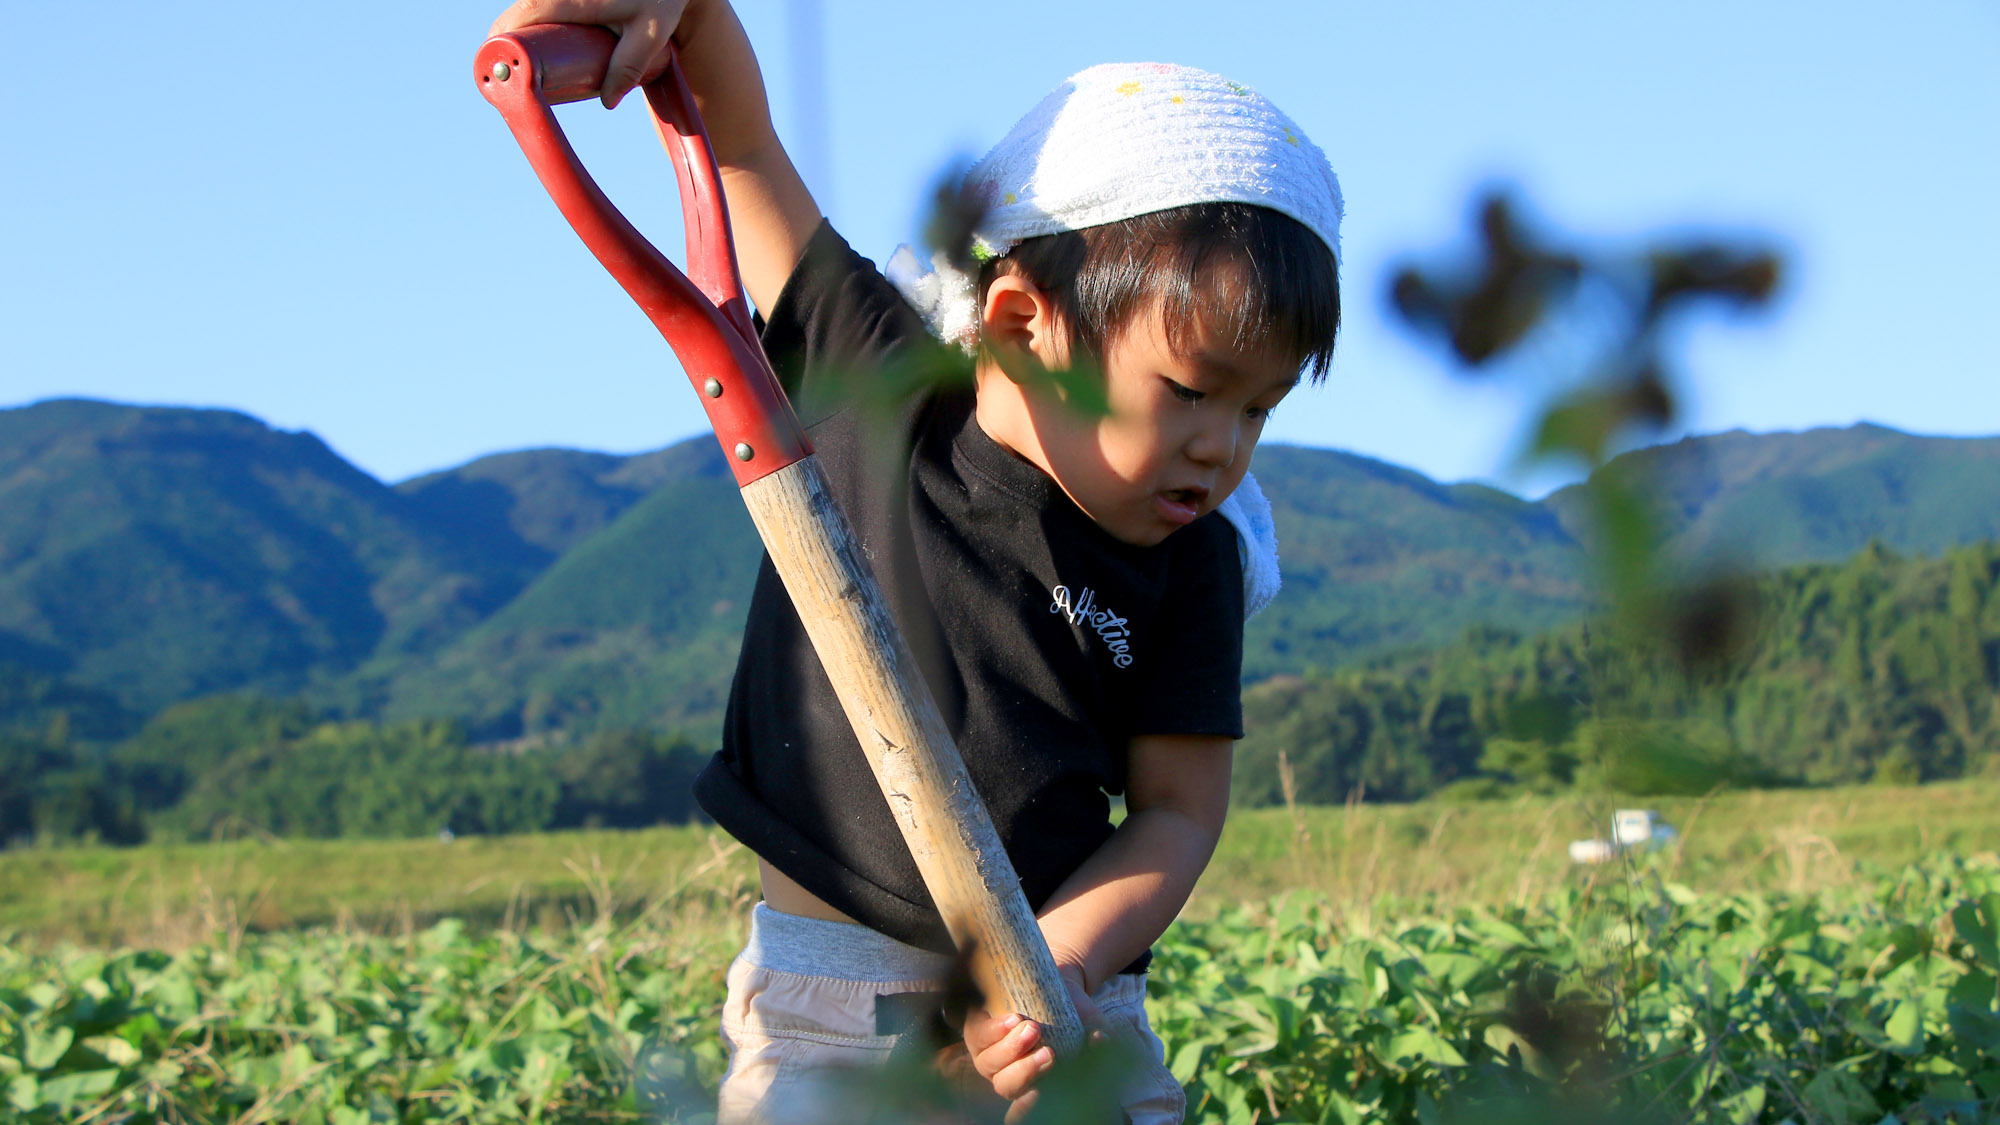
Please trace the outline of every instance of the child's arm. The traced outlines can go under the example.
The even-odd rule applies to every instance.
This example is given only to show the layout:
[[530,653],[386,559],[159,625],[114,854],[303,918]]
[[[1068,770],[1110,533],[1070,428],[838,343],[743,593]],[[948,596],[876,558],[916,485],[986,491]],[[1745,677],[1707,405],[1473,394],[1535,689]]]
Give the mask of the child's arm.
[[773,127],[758,65],[744,29],[726,0],[518,0],[495,21],[489,34],[498,34],[531,24],[559,22],[603,25],[620,36],[602,93],[604,104],[614,106],[629,90],[663,71],[669,42],[678,46],[684,71],[716,153],[727,198],[740,268],[749,297],[759,309],[770,309],[819,223],[820,211],[783,149]]
[[[1130,747],[1126,801],[1129,814],[1112,835],[1057,891],[1040,911],[1041,927],[1064,978],[1087,995],[1149,948],[1177,916],[1212,855],[1226,817],[1233,741],[1221,736],[1152,735],[1135,738]],[[965,1023],[966,1042],[977,1069],[1003,1097],[1019,1098],[1050,1064],[1041,1047],[1039,1026],[998,1015],[974,1014]]]

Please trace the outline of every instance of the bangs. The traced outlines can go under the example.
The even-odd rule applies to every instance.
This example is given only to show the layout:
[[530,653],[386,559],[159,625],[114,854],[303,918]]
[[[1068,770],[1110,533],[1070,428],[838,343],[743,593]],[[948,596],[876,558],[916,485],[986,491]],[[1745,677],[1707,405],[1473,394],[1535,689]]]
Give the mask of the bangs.
[[1099,362],[1119,335],[1158,302],[1170,348],[1185,356],[1203,327],[1240,349],[1282,356],[1318,383],[1330,364],[1340,319],[1339,284],[1332,251],[1302,223],[1272,209],[1241,203],[1207,203],[1155,212],[1110,224],[1025,241],[1006,256],[984,265],[979,283],[982,294],[1003,263],[1011,263],[1049,295],[1070,330],[1073,344]]

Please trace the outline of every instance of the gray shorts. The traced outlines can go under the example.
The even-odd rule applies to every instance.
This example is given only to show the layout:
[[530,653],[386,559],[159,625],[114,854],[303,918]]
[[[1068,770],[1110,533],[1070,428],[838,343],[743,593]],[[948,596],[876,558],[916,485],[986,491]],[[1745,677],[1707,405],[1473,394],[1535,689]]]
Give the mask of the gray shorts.
[[[838,1069],[885,1064],[904,1034],[884,1027],[884,1012],[896,1006],[878,998],[939,991],[951,966],[951,959],[902,944],[863,926],[783,914],[760,903],[754,907],[748,944],[729,969],[721,1030],[731,1061],[721,1086],[717,1125],[805,1125],[838,1119],[838,1107],[825,1095],[824,1078]],[[1164,1047],[1146,1020],[1144,976],[1122,973],[1103,984],[1093,995],[1111,1032],[1144,1060],[1127,1085],[1122,1101],[1133,1125],[1177,1125],[1184,1119],[1185,1095],[1164,1065]]]

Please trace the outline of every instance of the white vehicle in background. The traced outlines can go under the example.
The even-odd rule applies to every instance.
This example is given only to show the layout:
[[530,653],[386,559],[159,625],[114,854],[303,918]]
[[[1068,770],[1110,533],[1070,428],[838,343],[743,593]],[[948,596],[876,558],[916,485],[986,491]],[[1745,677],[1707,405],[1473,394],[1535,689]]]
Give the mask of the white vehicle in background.
[[1664,822],[1655,810],[1621,809],[1613,812],[1611,840],[1597,838],[1570,842],[1568,851],[1574,863],[1595,864],[1606,862],[1627,851],[1635,850],[1652,851],[1665,846],[1679,835],[1671,825]]

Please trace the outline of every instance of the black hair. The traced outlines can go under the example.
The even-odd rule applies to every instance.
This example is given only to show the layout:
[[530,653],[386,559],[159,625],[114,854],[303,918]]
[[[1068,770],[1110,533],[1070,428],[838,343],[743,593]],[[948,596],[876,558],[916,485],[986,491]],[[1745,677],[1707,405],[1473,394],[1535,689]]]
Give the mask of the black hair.
[[[1294,358],[1314,383],[1325,377],[1341,319],[1336,261],[1328,245],[1301,222],[1273,209],[1244,203],[1216,202],[1181,206],[1102,225],[1025,240],[1006,255],[983,262],[977,287],[982,300],[992,281],[1009,265],[1048,294],[1075,348],[1101,363],[1107,348],[1139,313],[1159,301],[1170,348],[1185,353],[1198,325],[1206,324],[1230,337],[1231,345],[1244,350],[1269,349]],[[1207,272],[1222,266],[1228,273]]]

